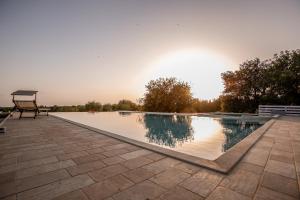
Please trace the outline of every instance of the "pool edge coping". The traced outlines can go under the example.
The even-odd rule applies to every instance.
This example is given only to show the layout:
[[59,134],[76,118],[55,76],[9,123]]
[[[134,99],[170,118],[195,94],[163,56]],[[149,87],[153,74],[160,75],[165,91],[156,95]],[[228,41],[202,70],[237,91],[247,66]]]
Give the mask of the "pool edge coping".
[[48,115],[61,120],[78,126],[106,136],[114,138],[124,142],[129,143],[142,148],[161,154],[183,161],[188,163],[209,169],[226,174],[230,172],[234,167],[246,154],[251,148],[269,129],[274,123],[276,119],[271,119],[265,123],[265,124],[254,131],[253,132],[216,159],[214,160],[210,160],[178,152],[161,147],[150,144],[125,137],[112,132],[110,132],[96,128],[77,122],[57,116],[50,114]]

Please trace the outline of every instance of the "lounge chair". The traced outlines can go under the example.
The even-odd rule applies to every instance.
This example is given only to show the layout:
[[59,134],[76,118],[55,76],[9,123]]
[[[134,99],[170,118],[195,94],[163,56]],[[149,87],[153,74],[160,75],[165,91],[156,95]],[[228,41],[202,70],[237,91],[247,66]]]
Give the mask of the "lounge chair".
[[[37,118],[35,117],[41,112],[47,112],[47,116],[49,109],[47,108],[38,108],[36,101],[36,95],[38,91],[24,90],[18,90],[14,92],[10,95],[13,95],[13,99],[12,100],[15,105],[13,110],[18,110],[20,113],[19,120],[22,116],[23,112],[34,112],[34,114],[33,118]],[[33,96],[34,94],[34,99],[32,100],[17,100],[16,101],[15,96]]]

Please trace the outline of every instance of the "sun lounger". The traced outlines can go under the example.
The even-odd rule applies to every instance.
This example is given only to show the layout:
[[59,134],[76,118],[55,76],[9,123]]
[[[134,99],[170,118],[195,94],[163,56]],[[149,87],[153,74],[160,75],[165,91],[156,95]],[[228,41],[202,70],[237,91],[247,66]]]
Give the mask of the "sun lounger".
[[[35,117],[41,112],[46,112],[48,116],[48,113],[49,109],[47,108],[38,108],[36,101],[36,95],[38,91],[24,90],[19,90],[14,92],[10,95],[13,95],[13,100],[12,100],[15,105],[14,109],[12,110],[17,110],[21,113],[20,114],[19,118],[23,118],[22,117],[23,112],[33,112],[34,114],[33,118],[37,118]],[[16,96],[34,96],[34,99],[32,100],[18,100],[14,97]]]

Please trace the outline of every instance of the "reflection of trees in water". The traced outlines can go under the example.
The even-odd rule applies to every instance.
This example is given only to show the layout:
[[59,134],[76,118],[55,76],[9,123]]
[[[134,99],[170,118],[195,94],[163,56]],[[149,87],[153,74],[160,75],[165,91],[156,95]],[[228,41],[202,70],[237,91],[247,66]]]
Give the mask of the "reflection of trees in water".
[[223,151],[225,152],[244,138],[248,136],[248,135],[262,125],[257,122],[250,122],[240,121],[236,119],[224,119],[224,118],[220,120],[221,125],[222,124],[225,136],[226,137],[225,142],[223,146]]
[[149,141],[157,144],[164,145],[172,147],[175,147],[178,143],[181,144],[188,140],[193,140],[193,129],[191,125],[192,120],[190,116],[162,115],[145,114],[140,120],[144,125],[147,130],[146,135]]

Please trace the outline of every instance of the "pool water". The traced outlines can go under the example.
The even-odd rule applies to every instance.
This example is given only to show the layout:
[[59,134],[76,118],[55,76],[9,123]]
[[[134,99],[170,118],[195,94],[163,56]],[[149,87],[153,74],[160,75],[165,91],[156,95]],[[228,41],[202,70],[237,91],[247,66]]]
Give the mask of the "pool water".
[[128,112],[99,112],[95,113],[77,112],[65,112],[63,113],[51,113],[53,115],[86,125],[102,130],[110,132],[136,140],[142,142],[148,143],[179,152],[210,160],[213,160],[217,158],[244,138],[256,129],[266,123],[260,119],[248,121],[244,119],[236,118],[218,118],[203,116],[179,115],[172,115],[152,114]]

